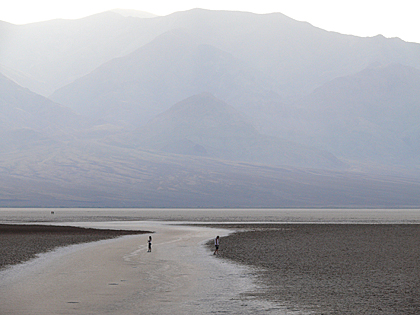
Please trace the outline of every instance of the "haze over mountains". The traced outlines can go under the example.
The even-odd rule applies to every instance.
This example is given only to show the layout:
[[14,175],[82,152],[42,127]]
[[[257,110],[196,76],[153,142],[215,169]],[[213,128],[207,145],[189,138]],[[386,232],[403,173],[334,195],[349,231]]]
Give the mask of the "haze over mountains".
[[246,207],[365,207],[392,207],[419,206],[420,118],[420,45],[382,36],[363,38],[324,31],[307,23],[293,20],[279,13],[262,15],[241,12],[213,11],[196,9],[160,17],[141,12],[116,10],[77,20],[56,20],[19,26],[0,21],[0,176],[2,180],[0,206]]

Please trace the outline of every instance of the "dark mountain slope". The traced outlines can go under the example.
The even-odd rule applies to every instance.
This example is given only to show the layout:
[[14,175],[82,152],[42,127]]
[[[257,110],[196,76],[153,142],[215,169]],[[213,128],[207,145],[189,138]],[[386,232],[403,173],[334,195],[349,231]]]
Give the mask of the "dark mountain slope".
[[0,206],[31,207],[169,207],[269,207],[279,208],[286,207],[416,207],[420,206],[419,182],[407,176],[403,177],[390,175],[370,175],[354,172],[335,172],[304,169],[272,167],[223,161],[200,157],[163,154],[159,155],[144,151],[100,145],[91,141],[85,142],[70,142],[60,148],[41,145],[33,146],[26,151],[0,152]]
[[277,138],[262,135],[250,124],[245,121],[244,117],[231,106],[209,94],[204,93],[191,97],[176,104],[166,111],[150,121],[147,125],[136,130],[124,142],[144,148],[180,154],[199,155],[237,161],[242,161],[275,165],[290,165],[323,168],[333,168],[342,167],[343,163],[327,152],[307,147]]
[[70,110],[70,109],[53,102],[45,97],[36,94],[27,89],[21,87],[4,76],[0,74],[0,131],[12,131],[22,129],[30,129],[34,131],[41,132],[46,136],[54,138],[63,136],[83,126],[84,121],[81,117]]
[[[112,122],[125,121],[135,126],[146,123],[149,119],[170,107],[175,103],[192,95],[204,92],[209,92],[226,101],[232,100],[233,104],[240,108],[244,97],[252,100],[279,99],[277,94],[270,92],[269,85],[270,81],[260,73],[251,69],[243,62],[235,58],[231,55],[209,45],[202,45],[193,37],[181,31],[171,31],[160,36],[155,40],[129,55],[109,62],[100,67],[90,74],[55,92],[50,98],[71,108],[81,114],[106,120]],[[247,112],[250,116],[258,109],[249,107]]]
[[321,144],[339,156],[362,161],[381,162],[396,164],[419,165],[418,160],[420,152],[420,71],[411,67],[404,66],[397,64],[372,66],[355,75],[345,77],[334,80],[313,92],[304,102],[302,117],[306,116],[307,126],[312,132],[311,143]]

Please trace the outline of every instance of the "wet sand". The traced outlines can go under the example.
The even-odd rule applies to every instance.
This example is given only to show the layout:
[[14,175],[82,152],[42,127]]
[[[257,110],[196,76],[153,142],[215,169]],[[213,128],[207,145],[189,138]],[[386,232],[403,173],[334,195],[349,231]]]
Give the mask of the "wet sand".
[[16,265],[0,272],[0,315],[63,314],[210,314],[224,312],[231,314],[287,314],[267,303],[261,303],[254,300],[246,302],[240,297],[239,292],[249,290],[252,283],[250,277],[244,275],[241,269],[215,259],[211,251],[203,246],[206,240],[213,238],[216,233],[222,236],[229,232],[225,229],[170,225],[133,222],[139,230],[154,230],[152,253],[147,253],[147,240],[149,235],[130,235],[115,239],[66,247],[44,254],[39,257],[24,264]]
[[[264,292],[256,293],[260,298],[286,305],[291,309],[307,310],[314,314],[420,314],[420,271],[418,267],[420,260],[420,225],[404,225],[392,224],[388,225],[352,224],[295,224],[245,225],[222,225],[225,227],[243,230],[221,239],[220,257],[264,269],[255,273],[265,288]],[[209,248],[214,246],[209,242]]]

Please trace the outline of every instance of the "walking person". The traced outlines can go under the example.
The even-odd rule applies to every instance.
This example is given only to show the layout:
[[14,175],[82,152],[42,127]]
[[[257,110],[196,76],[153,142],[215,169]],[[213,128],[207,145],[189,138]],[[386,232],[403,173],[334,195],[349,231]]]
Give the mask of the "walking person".
[[214,255],[218,254],[219,246],[219,236],[217,236],[214,241],[215,246],[215,250],[213,255]]
[[148,252],[151,252],[152,248],[152,238],[153,237],[149,236],[148,243]]

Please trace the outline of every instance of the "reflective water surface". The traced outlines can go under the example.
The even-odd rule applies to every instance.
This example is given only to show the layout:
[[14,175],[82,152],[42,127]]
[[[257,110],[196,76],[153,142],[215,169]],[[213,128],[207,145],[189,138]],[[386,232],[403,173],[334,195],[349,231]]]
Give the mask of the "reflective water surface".
[[68,222],[81,221],[90,222],[113,221],[176,221],[213,223],[252,222],[309,223],[402,223],[406,224],[413,223],[420,223],[420,209],[98,209],[94,208],[90,209],[78,208],[73,209],[67,208],[0,208],[0,222]]

